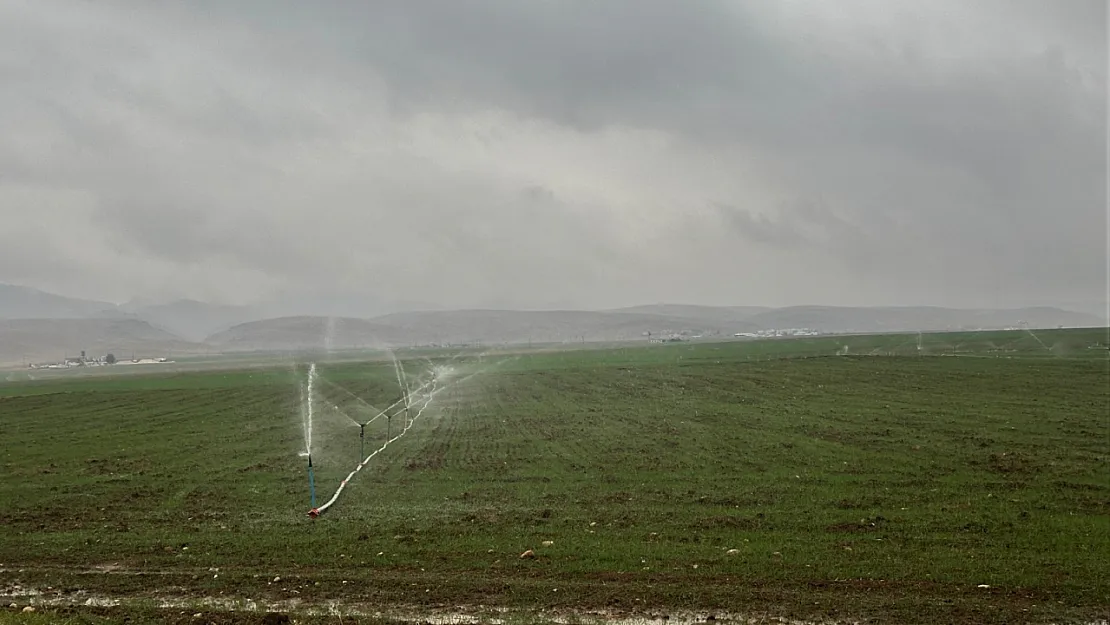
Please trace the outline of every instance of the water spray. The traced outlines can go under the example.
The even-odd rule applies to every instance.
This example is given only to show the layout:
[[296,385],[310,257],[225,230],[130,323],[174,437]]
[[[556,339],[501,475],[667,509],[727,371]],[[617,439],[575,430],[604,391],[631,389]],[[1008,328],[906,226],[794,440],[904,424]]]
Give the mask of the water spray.
[[[387,438],[380,448],[372,452],[361,461],[342,481],[332,497],[318,507],[313,507],[308,514],[311,518],[317,518],[335,503],[352,478],[368,464],[371,459],[384,450],[393,442],[404,436],[414,424],[416,419],[413,419],[397,436]],[[433,388],[430,392],[425,395],[424,401],[417,413],[416,418],[422,415],[440,389]],[[387,415],[387,424],[391,416]]]
[[397,436],[392,436],[391,425],[392,416],[402,415],[402,411],[408,411],[411,404],[411,395],[406,392],[402,398],[380,413],[365,424],[360,425],[360,448],[364,443],[364,433],[365,425],[383,416],[387,417],[387,437],[382,446],[368,455],[364,455],[362,460],[340,484],[336,491],[328,501],[318,507],[314,505],[307,515],[313,518],[317,518],[333,505],[352,478],[375,456],[387,448],[389,444],[405,435],[429,406],[436,395],[447,387],[438,386],[438,376],[433,375],[432,380],[425,382],[413,390],[417,393],[423,395],[423,402],[412,419],[406,423],[401,432]]
[[[382,412],[377,407],[369,403],[362,398],[355,394],[345,387],[329,380],[322,376],[317,375],[317,381],[322,382],[330,387],[340,391],[365,407],[376,412]],[[336,404],[337,410],[353,422],[358,423],[346,413],[339,409]]]
[[302,390],[302,415],[305,446],[304,454],[311,455],[314,402],[314,383],[317,376],[315,363],[311,363],[309,369],[306,383]]
[[[407,410],[411,404],[411,393],[406,393],[404,397],[376,416],[361,427],[383,416],[387,417],[387,437],[385,442],[378,448],[365,457],[342,481],[337,489],[329,499],[318,507],[314,505],[307,515],[314,519],[320,516],[335,503],[352,478],[377,455],[386,449],[391,443],[407,434],[414,424],[421,417],[433,400],[440,392],[464,382],[486,371],[487,367],[446,384],[441,384],[441,374],[448,372],[433,370],[431,379],[411,391],[416,394],[421,395],[423,400],[416,413],[397,436],[392,436],[390,427],[392,417],[401,414],[401,410]],[[390,413],[394,408],[399,408],[395,413]],[[405,406],[399,407],[403,401]]]
[[411,402],[407,376],[401,361],[397,359],[393,351],[388,352],[391,357],[398,385],[402,393],[402,397],[398,402],[404,402],[405,408],[405,419],[406,427],[411,418],[410,406]]
[[1053,353],[1051,348],[1044,343],[1030,328],[1026,327],[1025,326],[1024,330],[1043,348],[1051,353]]

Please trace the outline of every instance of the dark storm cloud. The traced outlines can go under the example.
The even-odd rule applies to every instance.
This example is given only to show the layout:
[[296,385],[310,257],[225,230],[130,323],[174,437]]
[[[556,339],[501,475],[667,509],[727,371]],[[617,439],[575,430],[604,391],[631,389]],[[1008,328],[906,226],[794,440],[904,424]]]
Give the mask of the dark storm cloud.
[[[262,10],[275,4],[264,2],[210,5],[214,10],[231,12],[242,21],[298,36],[305,53],[320,46],[374,68],[389,81],[395,102],[401,107],[460,108],[496,106],[545,117],[587,131],[608,124],[694,129],[709,136],[742,128],[721,128],[714,119],[728,114],[734,122],[751,116],[732,109],[740,101],[746,111],[774,115],[787,95],[806,96],[805,76],[813,72],[754,22],[749,14],[759,7],[727,2],[703,2],[694,7],[666,0],[612,0],[605,2],[552,2],[524,3],[507,0],[473,0],[412,3],[397,0],[371,3],[337,2],[327,5],[332,19],[321,21],[319,8],[291,2],[278,3],[282,10]],[[792,123],[785,115],[780,123]]]
[[[242,299],[275,291],[372,291],[379,297],[459,305],[568,303],[597,306],[675,298],[712,303],[916,303],[1002,305],[1103,300],[1105,293],[1106,3],[852,1],[842,3],[627,0],[552,2],[473,0],[298,3],[256,0],[232,3],[70,5],[16,2],[0,10],[0,34],[14,52],[0,63],[7,96],[0,96],[0,211],[27,211],[41,201],[87,225],[95,264],[71,255],[69,283],[50,270],[43,284],[96,286],[119,296],[153,289],[185,266],[194,276],[181,294],[229,299],[241,290],[232,280],[258,278]],[[722,289],[718,273],[759,265],[741,292]],[[60,224],[40,242],[62,258],[72,238]],[[9,238],[24,237],[37,225],[23,217],[9,229]],[[35,269],[22,267],[18,279],[35,281]]]

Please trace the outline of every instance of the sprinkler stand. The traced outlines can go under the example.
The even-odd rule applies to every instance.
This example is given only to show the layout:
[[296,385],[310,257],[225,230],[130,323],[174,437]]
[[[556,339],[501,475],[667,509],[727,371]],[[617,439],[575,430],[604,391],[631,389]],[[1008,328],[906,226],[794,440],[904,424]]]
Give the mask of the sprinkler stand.
[[316,499],[314,479],[314,472],[311,455],[308,455],[308,473],[310,489],[310,493],[311,505],[314,510],[316,509]]

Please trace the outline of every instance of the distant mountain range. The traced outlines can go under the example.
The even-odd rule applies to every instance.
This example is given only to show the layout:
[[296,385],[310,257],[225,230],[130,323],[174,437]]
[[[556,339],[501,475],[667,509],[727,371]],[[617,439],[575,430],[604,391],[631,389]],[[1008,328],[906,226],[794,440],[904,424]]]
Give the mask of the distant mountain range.
[[824,332],[899,332],[1005,328],[1021,325],[1037,328],[1105,326],[1106,321],[1092,315],[1047,307],[1006,310],[971,310],[930,307],[851,307],[799,306],[780,308],[741,306],[718,307],[674,304],[656,304],[602,311],[531,311],[473,310],[406,312],[363,318],[348,316],[289,316],[266,318],[273,309],[214,305],[192,300],[155,304],[134,302],[120,306],[106,302],[62,297],[30,288],[0,284],[0,365],[54,360],[86,350],[92,356],[115,350],[117,356],[161,356],[188,353],[336,349],[439,344],[516,344],[637,340],[670,335],[725,337],[740,333],[803,328]]
[[79,299],[52,294],[28,287],[0,284],[0,319],[63,319],[86,318],[107,310],[116,309],[115,305],[107,302]]
[[134,319],[19,319],[15,320],[0,320],[0,365],[31,363],[59,362],[66,358],[77,358],[84,350],[90,358],[112,354],[120,358],[164,356],[201,353],[212,350],[201,343],[185,341],[169,333],[158,329],[143,321]]
[[715,306],[672,304],[653,304],[613,309],[608,312],[644,314],[674,318],[693,319],[715,322],[733,322],[746,320],[757,314],[769,312],[774,308],[753,306]]
[[118,305],[102,301],[78,299],[48,293],[28,287],[0,284],[0,320],[25,319],[129,319],[143,321],[187,341],[201,342],[209,335],[237,324],[261,318],[259,311],[246,307],[214,305],[192,300],[181,300],[165,304],[151,304],[133,303]]

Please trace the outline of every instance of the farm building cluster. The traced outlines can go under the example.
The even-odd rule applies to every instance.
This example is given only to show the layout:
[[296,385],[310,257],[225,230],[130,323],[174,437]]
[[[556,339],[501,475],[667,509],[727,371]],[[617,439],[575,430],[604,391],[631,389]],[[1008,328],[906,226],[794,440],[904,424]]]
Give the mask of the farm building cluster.
[[89,367],[131,365],[165,364],[175,362],[165,357],[143,358],[117,359],[113,354],[109,353],[103,356],[97,356],[89,357],[83,349],[79,356],[73,357],[66,356],[61,361],[49,363],[31,363],[26,366],[31,369],[67,369],[77,367]]

